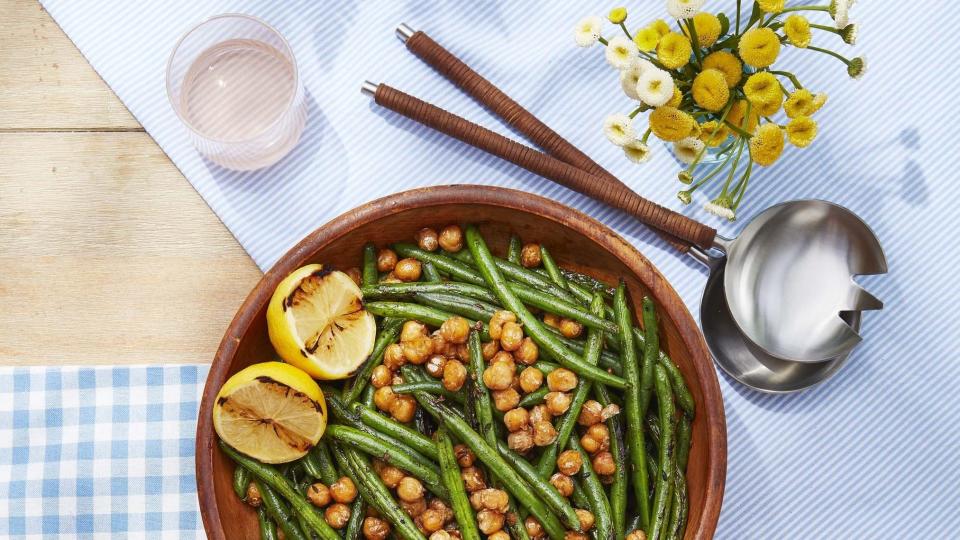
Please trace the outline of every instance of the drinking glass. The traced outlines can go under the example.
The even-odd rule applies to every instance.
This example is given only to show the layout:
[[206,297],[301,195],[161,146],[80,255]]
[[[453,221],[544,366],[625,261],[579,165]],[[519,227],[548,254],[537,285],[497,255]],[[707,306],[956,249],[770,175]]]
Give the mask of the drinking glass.
[[264,21],[245,14],[224,14],[210,18],[191,29],[178,41],[168,61],[166,76],[167,95],[174,110],[186,127],[191,140],[201,155],[226,168],[236,170],[252,170],[275,164],[298,143],[305,126],[307,113],[304,91],[292,49],[280,33]]

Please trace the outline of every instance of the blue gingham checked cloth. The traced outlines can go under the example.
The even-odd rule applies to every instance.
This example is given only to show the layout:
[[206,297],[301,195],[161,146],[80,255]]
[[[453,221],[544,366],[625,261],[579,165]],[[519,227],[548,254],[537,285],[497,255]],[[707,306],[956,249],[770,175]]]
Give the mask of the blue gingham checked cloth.
[[[775,66],[796,72],[808,88],[829,93],[829,102],[817,116],[821,131],[811,149],[788,148],[776,166],[757,171],[736,223],[721,222],[703,213],[704,194],[684,209],[677,200],[676,163],[665,146],[654,145],[654,159],[641,166],[630,163],[600,133],[605,115],[630,110],[615,73],[604,63],[600,49],[578,49],[572,42],[575,21],[622,3],[630,9],[630,27],[666,15],[663,0],[588,0],[368,1],[170,0],[159,2],[88,0],[42,0],[44,6],[256,261],[265,270],[307,232],[361,203],[396,191],[436,184],[477,183],[514,187],[550,197],[602,220],[645,253],[670,281],[696,317],[705,275],[702,269],[676,254],[628,217],[372,105],[358,90],[363,80],[383,81],[512,137],[503,124],[405,50],[392,33],[400,21],[426,31],[637,191],[717,227],[729,237],[762,209],[786,199],[823,198],[850,207],[873,227],[886,251],[891,273],[860,281],[887,305],[882,312],[865,314],[864,342],[832,381],[798,395],[776,396],[755,393],[720,375],[727,417],[729,458],[725,500],[716,537],[726,539],[956,538],[960,529],[960,383],[960,306],[955,280],[960,257],[949,241],[960,237],[957,218],[956,71],[954,60],[960,57],[960,12],[952,2],[858,1],[851,15],[861,26],[858,46],[846,49],[835,36],[815,32],[814,43],[870,58],[864,80],[850,81],[839,61],[813,52],[786,48]],[[165,61],[179,36],[197,22],[225,11],[256,15],[276,26],[291,42],[308,96],[308,124],[298,148],[272,168],[245,174],[223,170],[197,156],[167,101],[164,88]],[[91,484],[44,485],[25,481],[60,470],[74,474],[77,458],[65,451],[44,456],[48,445],[22,427],[14,432],[31,451],[1,460],[17,491],[1,493],[0,508],[24,509],[0,525],[0,531],[41,533],[45,524],[71,537],[78,506],[100,531],[152,537],[154,527],[172,536],[192,536],[201,525],[189,512],[196,503],[192,475],[192,420],[180,420],[181,404],[170,394],[190,393],[174,367],[151,395],[171,401],[151,433],[173,421],[182,446],[165,441],[156,460],[174,460],[150,515],[136,497],[158,483],[147,484],[126,434],[143,434],[132,415],[115,428],[108,404],[87,432],[99,454],[78,468],[93,479]],[[34,412],[21,414],[42,433],[68,435],[68,428],[45,428],[40,395],[65,412],[61,395],[38,382],[16,399]],[[108,494],[123,478],[135,504]],[[731,10],[735,0],[708,0],[706,10]],[[111,459],[112,442],[128,447],[128,453]],[[824,14],[812,13],[813,22],[831,24]],[[828,0],[787,0],[790,5]],[[117,397],[109,383],[100,392]]]
[[57,536],[83,538],[123,537],[142,538],[203,538],[202,525],[198,509],[194,468],[194,447],[197,411],[208,366],[173,366],[71,367],[34,367],[0,368],[0,538],[51,538]]

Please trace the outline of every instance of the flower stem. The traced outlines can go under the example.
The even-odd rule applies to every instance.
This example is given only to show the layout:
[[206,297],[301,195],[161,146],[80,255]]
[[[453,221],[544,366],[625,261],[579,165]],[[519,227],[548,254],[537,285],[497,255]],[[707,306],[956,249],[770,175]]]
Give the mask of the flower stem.
[[598,36],[598,41],[605,46],[609,45],[608,44],[608,41],[604,38],[601,35],[599,38]]
[[752,172],[753,160],[751,159],[748,164],[747,169],[744,174],[735,191],[735,195],[736,199],[733,203],[733,210],[736,211],[747,189]]
[[783,71],[770,70],[770,73],[786,77],[790,80],[793,85],[795,89],[802,89],[803,87],[795,75],[789,72]]
[[693,19],[687,19],[686,24],[688,28],[690,36],[690,39],[697,64],[698,68],[701,64],[702,60],[698,37]]
[[842,31],[834,27],[823,25],[810,23],[810,27],[833,33],[841,36]]
[[818,11],[829,12],[829,6],[795,6],[793,7],[788,7],[783,9],[780,13],[794,12],[803,11]]
[[[712,131],[707,140],[708,142],[712,140],[719,130],[722,122],[724,122],[733,104],[733,100],[729,100],[723,111],[720,119]],[[703,147],[699,151],[694,161],[686,169],[688,173],[692,174],[694,168],[698,165],[707,149],[708,145],[705,143]]]
[[833,51],[810,45],[806,49],[823,53],[836,58],[840,60],[849,67],[851,63],[851,61],[843,56]]
[[728,196],[727,192],[734,176],[738,165],[741,158],[745,139],[741,139],[737,149],[736,156],[732,165],[727,179],[723,187],[720,197]]
[[628,39],[632,40],[633,38],[630,33],[629,31],[623,22],[620,22],[619,25],[622,29]]
[[754,136],[740,127],[733,124],[728,121],[724,121],[724,124],[742,137],[750,138]]
[[648,128],[641,139],[642,144],[647,144],[648,139],[652,132],[652,128]]
[[736,35],[739,35],[740,31],[741,15],[741,0],[736,0]]
[[641,104],[628,115],[631,119],[635,118],[637,116],[636,115],[649,109],[646,104]]

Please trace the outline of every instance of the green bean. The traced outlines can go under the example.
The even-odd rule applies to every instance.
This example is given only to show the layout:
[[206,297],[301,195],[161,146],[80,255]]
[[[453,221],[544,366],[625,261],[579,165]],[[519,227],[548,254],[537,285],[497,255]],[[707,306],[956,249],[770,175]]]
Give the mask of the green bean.
[[[415,320],[427,325],[439,328],[447,320],[455,315],[451,313],[434,308],[413,303],[380,301],[382,302],[370,302],[365,305],[366,310],[375,315],[390,317],[396,317],[409,320]],[[481,323],[483,329],[481,333],[482,337],[489,338],[485,324]],[[475,321],[469,321],[472,327]]]
[[262,504],[257,510],[258,521],[260,536],[261,540],[277,540],[277,530],[276,525],[269,516]]
[[643,528],[640,525],[640,518],[639,514],[638,514],[631,517],[630,523],[628,525],[626,530],[629,532],[640,530]]
[[561,273],[568,283],[572,282],[584,287],[592,292],[597,292],[606,298],[610,299],[614,296],[616,288],[600,281],[588,275],[579,272],[563,269],[561,269]]
[[344,540],[358,540],[362,535],[362,525],[365,518],[364,505],[363,497],[356,497],[351,506],[351,514],[344,532]]
[[520,477],[530,485],[553,513],[560,517],[564,524],[576,530],[580,530],[581,526],[575,511],[566,498],[549,482],[540,478],[537,469],[522,456],[511,450],[503,440],[497,440],[497,447],[500,452],[516,470]]
[[405,283],[386,283],[363,287],[362,292],[365,300],[374,300],[394,298],[411,299],[415,293],[443,293],[478,299],[490,303],[500,302],[490,290],[483,286],[459,282],[449,281],[440,283],[413,282]]
[[[624,407],[626,422],[626,440],[629,451],[631,479],[636,504],[644,526],[649,523],[650,515],[645,449],[643,442],[643,416],[641,412],[641,385],[634,384],[625,394]],[[619,327],[624,377],[631,381],[641,381],[641,375],[631,330],[632,322],[627,300],[625,283],[621,280],[614,297],[614,316]]]
[[376,247],[371,243],[367,243],[363,249],[363,255],[362,278],[361,282],[363,286],[366,286],[376,284],[379,280],[379,276],[376,263],[377,255]]
[[683,415],[678,424],[676,439],[676,446],[677,464],[681,471],[686,472],[687,464],[689,455],[691,438],[691,424],[689,418]]
[[318,459],[314,453],[315,448],[314,446],[300,461],[303,465],[304,470],[306,474],[311,480],[320,479],[322,475],[322,473]]
[[686,478],[681,470],[678,467],[675,471],[675,484],[673,514],[671,518],[671,523],[670,538],[679,540],[683,537],[689,502],[687,490]]
[[651,518],[646,527],[647,539],[655,540],[659,538],[660,529],[665,518],[669,487],[673,480],[675,464],[674,459],[674,404],[670,379],[666,369],[658,364],[655,367],[655,378],[654,383],[657,399],[661,431],[658,460],[659,468],[654,494],[654,501]]
[[363,393],[359,402],[363,404],[366,408],[372,408],[374,405],[374,400],[375,388],[371,385],[367,385]]
[[672,504],[674,496],[674,492],[675,482],[672,474],[670,474],[666,483],[666,490],[664,510],[664,517],[660,525],[659,535],[658,538],[663,540],[668,538],[670,525],[670,521],[672,514]]
[[440,282],[442,279],[439,273],[434,265],[428,261],[422,264],[422,276],[424,279],[424,281],[431,282]]
[[235,493],[241,501],[245,501],[250,479],[250,473],[244,468],[239,466],[235,466],[233,478],[233,489]]
[[[665,354],[661,351],[658,351],[657,359],[659,364],[663,366],[667,371],[670,377],[673,391],[679,406],[690,419],[694,418],[695,414],[695,402],[681,372],[676,364]],[[645,340],[637,343],[645,348]],[[635,328],[634,332],[635,337],[641,330]]]
[[563,539],[565,532],[564,527],[531,487],[527,485],[519,475],[494,447],[490,445],[463,420],[432,396],[423,392],[415,393],[419,404],[425,408],[455,436],[472,450],[478,459],[485,464],[493,475],[499,479],[510,493],[540,521],[548,535],[555,540]]
[[545,385],[533,392],[525,395],[520,401],[518,406],[526,408],[540,404],[544,402],[545,397],[549,390]]
[[437,443],[440,466],[443,482],[449,494],[449,500],[455,520],[459,527],[460,533],[463,540],[480,540],[481,538],[473,511],[461,475],[461,471],[457,461],[452,442],[445,428],[440,428],[437,432]]
[[331,456],[329,447],[325,441],[321,439],[311,452],[315,456],[320,468],[321,474],[319,479],[329,486],[339,478]]
[[[590,381],[579,379],[568,410],[559,422],[557,428],[558,435],[554,442],[544,448],[537,466],[539,476],[546,479],[550,477],[555,467],[555,463],[558,453],[563,450],[569,439],[579,416],[583,404],[591,392],[593,386]],[[594,366],[598,363],[603,343],[603,332],[589,328],[585,349],[584,361]],[[590,307],[594,314],[602,312],[603,300],[600,295],[596,294]]]
[[545,246],[541,245],[540,248],[541,256],[541,260],[543,267],[553,283],[562,290],[567,291],[566,281],[554,259]]
[[322,540],[339,540],[339,536],[326,522],[309,502],[300,494],[295,491],[293,486],[274,468],[263,464],[240,453],[222,441],[218,443],[222,451],[228,455],[237,464],[249,470],[252,475],[261,483],[273,489],[290,502],[295,513],[301,517],[310,527],[311,531],[316,533]]
[[288,510],[278,494],[262,481],[258,480],[256,483],[257,487],[260,492],[262,501],[262,506],[266,508],[267,512],[278,525],[283,532],[285,537],[294,540],[308,540],[308,537],[297,523],[295,516]]
[[403,323],[403,319],[387,317],[382,321],[378,336],[375,341],[373,350],[365,362],[355,374],[350,384],[344,385],[344,390],[342,394],[344,401],[348,404],[354,401],[362,392],[369,382],[373,371],[382,361],[384,352],[388,346],[396,341],[399,336]]
[[585,509],[593,513],[593,508],[588,498],[586,497],[585,490],[581,481],[577,476],[571,477],[574,487],[573,491],[570,496],[570,501],[576,508]]
[[411,393],[422,390],[435,395],[439,395],[461,404],[465,401],[462,393],[448,390],[444,387],[440,381],[436,380],[426,380],[424,381],[409,382],[392,385],[392,389],[394,393],[402,394]]
[[467,246],[477,263],[481,273],[506,308],[515,313],[524,326],[526,332],[537,344],[565,367],[590,380],[622,389],[628,387],[625,380],[587,363],[572,352],[552,334],[546,331],[541,323],[517,298],[506,286],[505,281],[497,267],[493,262],[493,258],[475,226],[469,224],[466,229]]
[[511,235],[509,240],[506,259],[510,262],[516,264],[520,264],[521,260],[522,242],[519,236],[515,235]]
[[[625,452],[625,446],[623,442],[623,431],[621,415],[615,415],[606,421],[610,436],[610,451],[616,463],[616,467],[610,487],[609,499],[614,528],[617,538],[622,538],[632,529],[626,530],[627,486],[627,462]],[[594,385],[594,391],[599,402],[605,407],[613,403],[607,388],[600,385]]]
[[393,420],[360,403],[355,403],[347,407],[333,395],[327,398],[328,408],[339,422],[372,435],[382,434],[402,442],[407,446],[435,462],[437,458],[434,442],[426,436],[407,426]]
[[342,470],[346,471],[351,478],[361,496],[367,504],[373,507],[392,524],[395,534],[403,540],[425,540],[424,536],[417,528],[412,519],[394,500],[390,492],[376,473],[372,469],[365,457],[353,450],[334,445],[334,455]]
[[592,468],[591,456],[582,448],[576,436],[571,436],[568,443],[571,449],[577,451],[581,458],[581,468],[579,476],[583,488],[582,490],[589,503],[595,519],[596,540],[613,540],[615,532],[613,527],[612,512],[604,487],[599,477]]
[[642,313],[645,341],[640,372],[639,403],[639,418],[645,418],[653,392],[654,378],[654,368],[659,351],[658,328],[655,309],[652,299],[648,296],[644,296],[642,303]]
[[497,307],[486,303],[480,300],[466,298],[448,294],[438,293],[417,293],[412,296],[417,303],[449,312],[476,321],[489,321],[495,311],[497,311]]
[[[611,351],[603,350],[600,357],[599,365],[604,368],[613,370],[614,373],[622,374],[622,362],[620,357]],[[576,340],[563,336],[558,329],[550,326],[545,326],[545,329],[556,336],[562,343],[578,354],[583,355],[585,352],[585,341]],[[612,336],[614,340],[617,340],[617,332],[610,334],[604,334],[604,337]]]
[[326,435],[345,445],[361,451],[397,467],[422,480],[431,491],[442,498],[446,498],[447,494],[441,482],[439,469],[431,460],[415,451],[396,439],[385,435],[375,437],[355,428],[341,425],[328,425]]
[[404,243],[393,244],[393,248],[400,256],[414,258],[422,262],[429,262],[435,266],[437,270],[446,273],[454,280],[469,283],[476,285],[485,286],[486,284],[482,276],[469,265],[446,255],[438,253],[425,251],[412,244]]

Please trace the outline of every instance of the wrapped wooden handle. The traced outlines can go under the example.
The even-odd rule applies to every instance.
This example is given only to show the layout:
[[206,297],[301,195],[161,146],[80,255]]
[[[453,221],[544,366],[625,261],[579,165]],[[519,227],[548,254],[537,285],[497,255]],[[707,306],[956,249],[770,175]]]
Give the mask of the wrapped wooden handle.
[[[515,129],[526,136],[529,140],[557,159],[600,178],[606,183],[615,184],[621,189],[630,189],[618,179],[520,105],[497,87],[435,41],[422,31],[417,31],[405,39],[405,45],[409,50],[477,101],[485,106]],[[688,252],[690,245],[660,230],[656,230],[663,238],[681,252]]]
[[644,223],[689,243],[708,249],[712,246],[717,231],[709,227],[643,198],[618,181],[614,183],[570,165],[551,156],[519,143],[433,105],[381,83],[373,93],[376,103],[427,126],[513,163],[528,170],[583,194],[629,213]]

